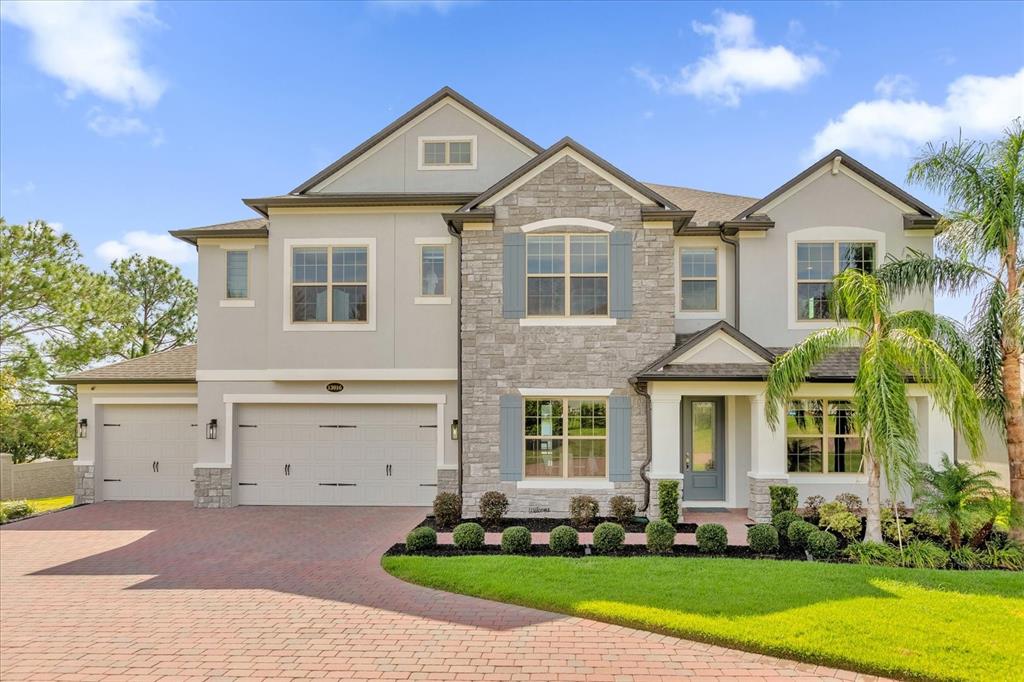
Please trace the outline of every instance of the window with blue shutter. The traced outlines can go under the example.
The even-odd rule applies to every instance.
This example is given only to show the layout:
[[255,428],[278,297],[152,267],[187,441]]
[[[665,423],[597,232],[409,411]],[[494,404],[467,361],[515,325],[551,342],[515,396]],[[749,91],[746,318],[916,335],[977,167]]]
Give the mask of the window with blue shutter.
[[520,232],[511,232],[504,235],[503,261],[503,317],[507,319],[519,319],[526,316],[526,244],[525,235]]
[[499,397],[500,415],[500,432],[499,436],[500,460],[500,481],[518,481],[523,479],[523,399],[518,395],[503,395]]
[[628,318],[632,317],[633,297],[633,255],[632,250],[633,232],[628,230],[617,230],[610,233],[610,298],[609,313],[612,318]]
[[626,482],[631,480],[632,473],[631,454],[631,398],[627,396],[610,396],[609,401],[609,480],[615,482]]

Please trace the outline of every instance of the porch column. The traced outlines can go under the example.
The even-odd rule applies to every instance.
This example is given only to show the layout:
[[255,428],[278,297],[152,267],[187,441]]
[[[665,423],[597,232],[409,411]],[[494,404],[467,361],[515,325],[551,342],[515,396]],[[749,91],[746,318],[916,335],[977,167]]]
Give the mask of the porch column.
[[648,476],[651,487],[651,496],[648,513],[652,519],[659,517],[658,500],[658,485],[660,480],[680,480],[680,497],[682,493],[682,477],[680,463],[680,413],[681,395],[669,394],[652,394],[652,460]]
[[771,518],[771,509],[769,489],[770,485],[786,485],[789,479],[786,469],[786,448],[784,424],[780,423],[774,431],[770,428],[765,413],[765,402],[764,393],[750,396],[751,406],[751,433],[750,454],[751,468],[748,474],[750,497],[748,516],[753,520],[759,522],[768,522]]

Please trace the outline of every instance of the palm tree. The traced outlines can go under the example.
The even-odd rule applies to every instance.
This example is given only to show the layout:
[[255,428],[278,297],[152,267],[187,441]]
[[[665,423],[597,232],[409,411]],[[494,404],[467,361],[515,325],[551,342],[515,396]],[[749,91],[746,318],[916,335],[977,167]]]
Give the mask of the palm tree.
[[893,496],[903,482],[911,480],[917,468],[918,451],[915,420],[907,392],[908,379],[922,386],[965,438],[973,454],[980,451],[979,399],[971,381],[971,354],[953,321],[921,310],[893,312],[890,306],[890,295],[884,284],[873,275],[849,268],[834,278],[829,300],[838,325],[816,331],[774,361],[766,380],[766,416],[773,430],[778,426],[780,405],[788,403],[814,366],[840,348],[859,345],[861,352],[853,388],[854,426],[862,438],[864,463],[868,481],[866,540],[882,541],[880,522],[880,482],[883,474]]
[[978,370],[978,387],[988,414],[1003,427],[1008,453],[1011,497],[1020,505],[1024,505],[1024,409],[1022,405],[1021,358],[1023,344],[1021,279],[1024,274],[1024,256],[1021,252],[1022,225],[1024,221],[1024,126],[1019,118],[1007,129],[1003,138],[989,145],[967,140],[937,147],[929,145],[908,171],[908,180],[947,194],[949,210],[940,222],[941,244],[953,258],[945,259],[914,253],[908,258],[887,264],[877,273],[895,296],[932,287],[956,295],[978,290],[969,324]]
[[953,463],[944,455],[941,469],[937,470],[930,467],[922,467],[920,474],[920,488],[915,498],[915,504],[918,509],[935,516],[947,526],[950,546],[954,549],[960,548],[964,528],[971,518],[983,510],[988,501],[996,498],[997,490],[993,482],[998,474],[989,470],[975,470],[966,463]]

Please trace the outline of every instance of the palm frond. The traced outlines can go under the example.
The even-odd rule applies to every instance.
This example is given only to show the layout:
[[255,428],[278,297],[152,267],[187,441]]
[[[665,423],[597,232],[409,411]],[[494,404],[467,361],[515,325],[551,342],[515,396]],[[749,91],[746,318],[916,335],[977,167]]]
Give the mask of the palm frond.
[[920,310],[894,312],[887,320],[886,325],[887,329],[911,329],[916,330],[926,337],[933,339],[972,382],[976,374],[974,348],[968,343],[966,330],[956,321],[948,317]]
[[993,278],[992,274],[982,267],[965,260],[954,260],[935,257],[913,249],[908,249],[908,255],[900,259],[890,259],[875,273],[888,289],[893,298],[900,298],[911,293],[924,293],[936,291],[956,296],[973,291],[980,282]]
[[774,429],[779,423],[779,407],[789,400],[815,366],[838,349],[851,345],[857,334],[856,330],[843,326],[815,331],[800,343],[776,358],[769,371],[766,381],[765,397],[766,405],[766,416],[770,426]]

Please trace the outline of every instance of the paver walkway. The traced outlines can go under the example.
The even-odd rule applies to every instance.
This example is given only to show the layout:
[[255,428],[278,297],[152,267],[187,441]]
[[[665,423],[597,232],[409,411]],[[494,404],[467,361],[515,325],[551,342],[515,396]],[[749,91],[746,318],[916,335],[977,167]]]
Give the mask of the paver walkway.
[[379,567],[379,556],[422,517],[423,509],[246,507],[224,510],[194,510],[189,503],[104,502],[5,526],[0,532],[0,679],[41,681],[307,679],[592,680],[854,679],[859,676],[600,623],[435,591],[397,581]]

